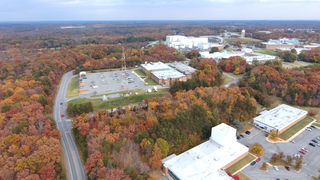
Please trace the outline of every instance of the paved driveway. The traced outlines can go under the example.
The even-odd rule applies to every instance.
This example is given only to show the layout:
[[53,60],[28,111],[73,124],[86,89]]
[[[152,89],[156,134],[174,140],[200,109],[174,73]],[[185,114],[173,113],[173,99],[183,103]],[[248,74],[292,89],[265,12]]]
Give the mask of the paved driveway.
[[[310,175],[317,177],[320,175],[316,171],[316,169],[320,169],[320,157],[319,155],[320,151],[320,147],[317,146],[315,147],[308,145],[311,141],[311,139],[314,139],[318,136],[320,136],[320,129],[314,129],[310,132],[308,131],[304,131],[294,139],[296,142],[296,144],[290,143],[270,143],[265,140],[265,132],[255,128],[251,130],[251,134],[249,135],[244,134],[245,138],[239,140],[237,141],[245,145],[250,145],[258,142],[264,147],[265,151],[264,156],[262,157],[260,162],[253,166],[250,165],[243,170],[242,171],[249,176],[253,180],[270,180],[278,178],[283,179],[287,179],[306,180],[311,179]],[[299,151],[303,147],[307,148],[310,151],[303,156],[303,161],[308,164],[306,166],[302,166],[302,170],[298,173],[293,170],[288,171],[283,167],[279,167],[280,171],[275,171],[270,165],[268,168],[268,172],[260,171],[258,170],[262,165],[263,162],[268,162],[271,158],[274,153],[284,152],[285,156],[292,155],[296,153],[301,154]]]

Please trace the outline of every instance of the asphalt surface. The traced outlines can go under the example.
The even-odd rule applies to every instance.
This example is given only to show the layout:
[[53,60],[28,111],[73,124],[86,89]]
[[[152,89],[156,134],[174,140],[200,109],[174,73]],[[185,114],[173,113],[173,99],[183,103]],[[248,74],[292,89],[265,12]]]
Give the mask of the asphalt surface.
[[[68,85],[70,81],[72,76],[72,72],[69,72],[64,75],[59,88],[55,101],[53,111],[53,115],[55,122],[56,120],[57,127],[60,131],[60,132],[63,137],[61,140],[61,142],[65,156],[68,172],[68,174],[69,180],[85,180],[86,178],[84,167],[81,160],[80,155],[73,137],[72,132],[72,126],[71,122],[72,120],[67,117],[66,108],[66,96]],[[61,117],[61,114],[64,114],[64,117]],[[64,103],[61,106],[60,103]]]
[[[258,142],[262,145],[265,150],[264,155],[258,163],[253,166],[250,165],[241,171],[246,174],[253,180],[275,180],[276,178],[294,180],[306,180],[313,179],[309,176],[311,175],[318,177],[319,173],[315,171],[320,168],[320,158],[318,155],[320,151],[320,147],[317,146],[315,147],[308,145],[312,139],[316,139],[316,137],[320,136],[320,129],[314,129],[310,132],[306,130],[293,139],[297,142],[294,144],[290,142],[286,143],[270,143],[265,140],[265,132],[255,128],[250,131],[252,133],[249,135],[244,134],[245,138],[239,140],[237,141],[245,145],[250,145]],[[268,166],[268,172],[258,170],[262,165],[263,162],[268,162],[271,158],[274,153],[284,152],[284,156],[298,154],[303,155],[299,152],[303,147],[309,150],[303,157],[303,161],[308,165],[302,165],[302,170],[298,173],[291,168],[291,171],[287,171],[284,167],[279,167],[279,171],[274,170],[273,166]],[[295,161],[292,162],[295,164]]]

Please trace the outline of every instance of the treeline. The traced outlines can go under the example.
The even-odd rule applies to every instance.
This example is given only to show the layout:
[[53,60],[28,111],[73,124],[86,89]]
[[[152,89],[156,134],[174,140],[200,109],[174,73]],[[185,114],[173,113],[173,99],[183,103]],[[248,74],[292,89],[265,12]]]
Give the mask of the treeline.
[[320,84],[318,83],[320,78],[320,68],[316,66],[309,66],[298,69],[284,69],[280,66],[274,65],[261,65],[255,67],[250,71],[246,73],[242,80],[238,83],[239,87],[246,87],[251,95],[261,104],[265,106],[269,106],[272,102],[270,95],[275,95],[282,98],[286,102],[289,104],[303,106],[313,106],[320,107],[320,91],[319,93]]
[[231,72],[237,75],[240,74],[244,74],[248,65],[245,59],[241,58],[242,57],[234,56],[236,57],[231,57],[228,59],[223,59],[219,60],[218,67],[222,69],[225,72]]
[[191,79],[189,79],[186,81],[175,81],[173,85],[172,84],[169,91],[172,95],[180,90],[184,90],[188,91],[189,90],[193,90],[198,87],[210,87],[210,84],[205,80],[201,80],[197,77]]
[[68,115],[70,115],[72,117],[78,115],[80,115],[84,113],[88,113],[93,111],[93,106],[91,102],[85,102],[87,103],[78,104],[74,104],[70,103],[67,108]]
[[117,42],[120,43],[128,43],[139,42],[154,41],[155,41],[155,39],[151,37],[145,37],[147,36],[138,37],[130,36],[126,38],[123,38],[117,39]]

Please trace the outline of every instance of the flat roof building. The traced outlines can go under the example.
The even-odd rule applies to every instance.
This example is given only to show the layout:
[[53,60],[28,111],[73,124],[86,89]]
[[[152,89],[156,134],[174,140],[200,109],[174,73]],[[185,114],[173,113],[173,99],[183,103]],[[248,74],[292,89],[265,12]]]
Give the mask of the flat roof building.
[[177,156],[174,154],[162,160],[164,173],[168,174],[172,177],[177,180],[233,180],[222,170],[229,167],[233,164],[247,155],[249,148],[237,142],[236,137],[236,129],[223,123],[219,125],[212,128],[211,136],[209,140],[181,154]]
[[180,48],[189,48],[198,47],[198,44],[201,43],[208,43],[208,37],[194,37],[190,36],[190,37],[178,35],[174,35],[172,36],[166,36],[166,40],[165,44],[169,46],[169,47]]
[[262,128],[268,131],[270,131],[274,130],[279,134],[291,127],[291,126],[295,124],[306,117],[308,113],[307,111],[296,108],[285,104],[282,104],[277,107],[273,109],[263,113],[261,115],[254,118],[254,125],[258,127]]
[[298,45],[299,45],[299,39],[293,39],[281,38],[277,40],[270,39],[268,42],[264,42],[262,43],[263,47],[264,48],[270,50],[276,50],[278,48],[293,48]]
[[183,63],[179,62],[169,63],[165,64],[161,62],[151,62],[149,63],[141,64],[141,70],[146,73],[148,71],[152,72],[151,73],[151,78],[159,84],[161,84],[165,86],[169,86],[173,84],[176,80],[179,81],[185,81],[192,78],[192,74],[197,70]]

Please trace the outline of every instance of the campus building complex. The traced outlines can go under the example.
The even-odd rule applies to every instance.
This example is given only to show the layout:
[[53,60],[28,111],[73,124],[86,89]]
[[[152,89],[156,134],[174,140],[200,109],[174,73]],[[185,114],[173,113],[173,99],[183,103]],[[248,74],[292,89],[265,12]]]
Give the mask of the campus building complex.
[[291,39],[284,38],[276,40],[271,39],[267,42],[263,42],[263,44],[262,42],[263,48],[270,50],[276,50],[278,48],[294,48],[294,47],[299,45],[299,39]]
[[178,35],[174,35],[172,36],[166,36],[166,40],[165,44],[169,46],[177,49],[184,48],[189,48],[198,47],[198,44],[201,43],[208,43],[208,37],[189,37]]
[[141,70],[146,73],[148,72],[146,71],[150,71],[151,75],[151,78],[159,84],[161,84],[165,86],[169,86],[173,84],[176,80],[179,81],[185,81],[192,78],[192,73],[194,73],[196,69],[193,68],[185,64],[180,62],[168,63],[165,64],[161,62],[151,62],[149,63],[141,64]]
[[268,111],[266,110],[260,113],[261,115],[254,118],[254,125],[263,129],[270,131],[274,130],[279,134],[286,130],[298,122],[306,117],[308,113],[307,111],[296,108],[288,105],[283,104],[273,109]]
[[178,180],[233,180],[224,171],[224,169],[229,167],[247,155],[249,148],[237,142],[236,135],[236,129],[233,128],[223,123],[219,125],[212,128],[210,140],[207,141],[177,156],[178,155],[173,154],[162,160],[163,173],[170,175],[173,179]]

